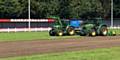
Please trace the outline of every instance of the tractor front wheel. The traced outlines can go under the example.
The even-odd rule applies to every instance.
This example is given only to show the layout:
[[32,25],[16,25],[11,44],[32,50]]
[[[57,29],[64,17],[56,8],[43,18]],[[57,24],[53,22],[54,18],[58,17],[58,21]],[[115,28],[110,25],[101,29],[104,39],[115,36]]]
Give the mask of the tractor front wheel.
[[58,31],[57,34],[59,36],[63,36],[63,31]]
[[94,30],[92,30],[90,34],[90,36],[96,36],[96,31]]

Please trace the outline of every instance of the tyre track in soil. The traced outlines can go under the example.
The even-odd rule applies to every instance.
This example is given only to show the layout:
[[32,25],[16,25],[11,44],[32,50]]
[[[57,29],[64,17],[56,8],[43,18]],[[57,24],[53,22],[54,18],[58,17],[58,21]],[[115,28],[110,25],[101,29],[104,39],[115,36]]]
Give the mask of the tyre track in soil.
[[14,42],[0,42],[0,58],[10,57],[21,56],[31,55],[35,54],[39,54],[54,53],[58,52],[73,51],[86,50],[100,48],[106,48],[115,47],[119,47],[120,45],[120,36],[108,37],[104,37],[98,36],[100,37],[83,37],[76,39],[70,39],[60,40],[62,39],[58,40],[43,40],[45,41],[41,40],[43,41],[38,40],[32,41],[20,41],[16,42],[18,41]]

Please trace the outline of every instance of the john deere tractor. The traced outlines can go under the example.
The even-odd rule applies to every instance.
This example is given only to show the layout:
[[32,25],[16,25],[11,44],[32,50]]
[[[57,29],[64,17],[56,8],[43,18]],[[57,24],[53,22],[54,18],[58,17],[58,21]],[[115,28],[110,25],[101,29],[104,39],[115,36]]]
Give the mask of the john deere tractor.
[[107,26],[102,19],[95,19],[91,20],[88,20],[84,22],[81,26],[81,30],[80,30],[79,34],[83,36],[87,35],[88,36],[96,36],[97,35],[101,36],[105,36],[109,33],[108,32]]
[[64,20],[63,20],[56,16],[51,16],[50,18],[54,19],[55,21],[55,22],[52,27],[53,28],[49,31],[49,35],[52,36],[57,36],[70,35],[74,35],[75,33],[74,28],[70,27],[69,22],[67,22]]

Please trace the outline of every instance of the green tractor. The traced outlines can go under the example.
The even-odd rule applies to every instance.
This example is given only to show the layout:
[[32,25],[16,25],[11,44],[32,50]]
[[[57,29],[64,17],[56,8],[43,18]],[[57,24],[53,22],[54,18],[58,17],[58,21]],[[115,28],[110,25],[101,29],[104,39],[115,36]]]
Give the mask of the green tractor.
[[113,33],[109,32],[107,28],[107,26],[104,22],[104,20],[99,18],[90,20],[87,20],[83,22],[82,20],[75,19],[71,19],[68,21],[63,20],[58,17],[52,16],[54,17],[50,17],[55,20],[55,22],[52,27],[53,28],[49,31],[49,35],[52,36],[59,36],[68,35],[72,35],[70,36],[77,34],[75,35],[86,36],[102,36],[113,35]]
[[70,35],[74,35],[75,33],[74,29],[73,28],[69,26],[69,22],[67,22],[63,20],[56,16],[51,16],[53,17],[49,17],[55,20],[55,22],[52,27],[53,28],[49,31],[49,35],[52,36],[57,36]]
[[80,33],[78,33],[82,36],[97,36],[95,35],[100,36],[107,36],[108,32],[107,26],[102,19],[96,19],[92,20],[88,20],[83,23],[81,27]]

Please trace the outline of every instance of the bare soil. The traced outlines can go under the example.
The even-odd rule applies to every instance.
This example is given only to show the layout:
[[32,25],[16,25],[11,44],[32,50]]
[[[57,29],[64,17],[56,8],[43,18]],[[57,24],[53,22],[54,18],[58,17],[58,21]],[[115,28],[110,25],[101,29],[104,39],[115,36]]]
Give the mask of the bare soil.
[[58,52],[73,51],[88,50],[90,49],[103,48],[119,47],[120,45],[120,36],[107,37],[103,37],[99,36],[100,37],[83,37],[76,39],[69,39],[61,40],[63,39],[56,40],[52,39],[54,40],[44,40],[40,41],[42,40],[25,41],[8,42],[0,42],[0,58],[12,57],[19,56],[23,56],[37,54],[41,54],[54,53]]

